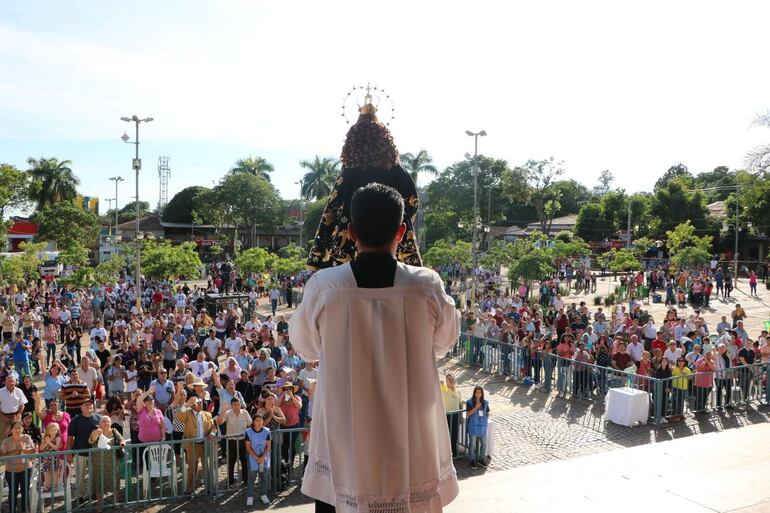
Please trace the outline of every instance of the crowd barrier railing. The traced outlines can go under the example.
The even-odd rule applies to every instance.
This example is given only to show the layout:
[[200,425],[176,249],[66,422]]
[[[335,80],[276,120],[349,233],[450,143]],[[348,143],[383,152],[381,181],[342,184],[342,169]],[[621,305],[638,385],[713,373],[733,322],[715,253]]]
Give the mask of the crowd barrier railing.
[[547,393],[553,391],[565,398],[603,402],[609,388],[627,387],[646,392],[650,395],[650,419],[655,423],[662,423],[669,417],[734,407],[749,404],[770,403],[770,367],[767,362],[733,367],[725,371],[693,372],[689,375],[662,379],[599,365],[574,358],[565,358],[552,353],[463,333],[454,347],[450,350],[449,355],[470,366],[477,367],[489,373],[505,375],[516,381],[528,383]]

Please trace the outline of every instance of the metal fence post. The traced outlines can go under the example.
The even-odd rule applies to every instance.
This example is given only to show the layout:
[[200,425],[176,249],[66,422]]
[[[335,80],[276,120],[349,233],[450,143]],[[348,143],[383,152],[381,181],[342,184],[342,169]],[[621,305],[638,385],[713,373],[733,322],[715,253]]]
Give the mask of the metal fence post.
[[655,423],[657,424],[661,423],[663,413],[663,383],[660,379],[655,379],[654,384],[654,413]]
[[767,363],[766,366],[765,378],[766,382],[765,395],[766,403],[770,405],[770,363]]

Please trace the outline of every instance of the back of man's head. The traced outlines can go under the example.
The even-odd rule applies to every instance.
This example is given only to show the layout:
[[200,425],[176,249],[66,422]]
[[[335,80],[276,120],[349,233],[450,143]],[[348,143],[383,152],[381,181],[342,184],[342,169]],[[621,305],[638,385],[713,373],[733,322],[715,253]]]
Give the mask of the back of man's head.
[[352,227],[360,243],[367,247],[378,248],[384,247],[393,241],[403,221],[404,209],[403,199],[398,191],[391,187],[377,183],[372,183],[360,188],[352,195],[351,206],[351,221]]

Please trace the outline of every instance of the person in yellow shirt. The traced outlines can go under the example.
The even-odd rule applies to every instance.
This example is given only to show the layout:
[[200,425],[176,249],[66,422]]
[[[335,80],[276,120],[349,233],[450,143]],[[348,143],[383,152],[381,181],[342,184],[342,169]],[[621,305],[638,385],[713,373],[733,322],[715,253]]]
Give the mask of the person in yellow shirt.
[[449,426],[451,447],[453,457],[457,457],[457,444],[461,414],[459,411],[464,409],[464,404],[459,389],[456,387],[455,378],[452,374],[447,374],[445,380],[441,382],[442,399],[447,417],[447,421]]
[[683,415],[684,405],[688,394],[690,375],[692,374],[691,370],[687,367],[685,358],[679,357],[676,362],[675,367],[671,369],[672,379],[672,403],[673,415],[671,418],[672,421],[679,421],[683,420]]

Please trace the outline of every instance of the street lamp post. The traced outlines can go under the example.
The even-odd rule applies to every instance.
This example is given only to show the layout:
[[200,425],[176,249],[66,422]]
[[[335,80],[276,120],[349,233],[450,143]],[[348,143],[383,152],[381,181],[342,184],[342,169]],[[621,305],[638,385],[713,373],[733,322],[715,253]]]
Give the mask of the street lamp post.
[[295,181],[295,185],[299,185],[300,189],[300,196],[299,200],[300,208],[300,222],[299,231],[300,229],[299,238],[299,247],[302,248],[303,246],[303,235],[304,213],[304,201],[302,187],[303,189],[303,180]]
[[472,254],[473,268],[471,272],[472,282],[471,299],[472,303],[476,303],[476,271],[478,263],[477,244],[477,225],[479,224],[478,215],[478,175],[479,171],[478,162],[478,136],[484,137],[488,134],[483,130],[475,133],[466,129],[466,135],[474,138],[474,151],[472,173],[474,180],[473,222],[472,233]]
[[120,176],[115,177],[110,177],[109,180],[115,182],[115,199],[114,197],[115,205],[115,219],[116,233],[117,231],[117,227],[119,219],[118,214],[118,183],[125,180]]
[[[112,234],[112,225],[110,217],[108,215],[108,235],[111,236]],[[112,209],[112,202],[115,200],[112,198],[107,198],[108,206],[108,211]]]
[[[140,212],[139,203],[139,172],[141,168],[141,161],[139,157],[139,124],[142,122],[148,123],[154,120],[150,117],[144,118],[139,118],[136,114],[131,117],[121,117],[121,120],[130,123],[135,123],[135,140],[131,143],[135,145],[135,157],[132,162],[132,167],[135,171],[136,206],[135,238],[136,242],[135,267],[135,277],[136,305],[138,311],[141,307],[140,261],[139,226],[139,216]],[[129,137],[125,131],[121,138],[124,143],[129,143]]]

